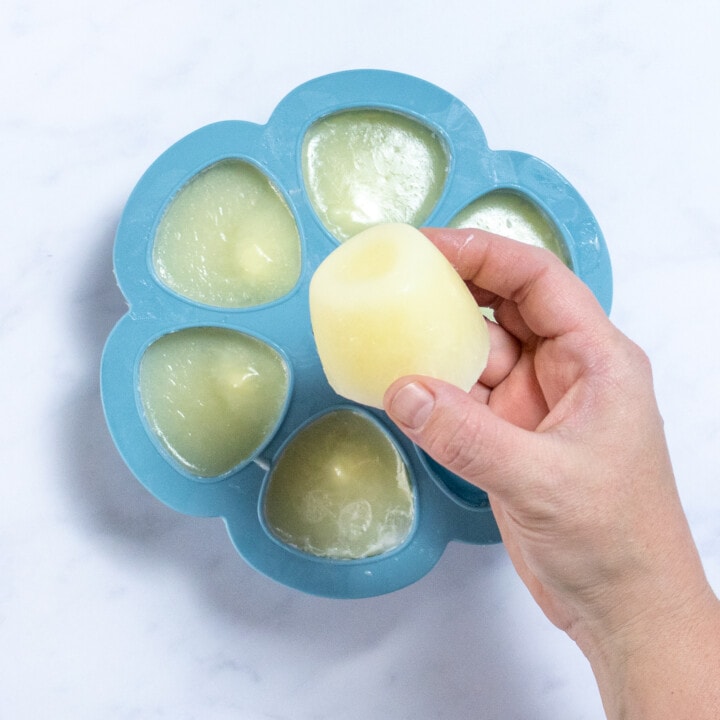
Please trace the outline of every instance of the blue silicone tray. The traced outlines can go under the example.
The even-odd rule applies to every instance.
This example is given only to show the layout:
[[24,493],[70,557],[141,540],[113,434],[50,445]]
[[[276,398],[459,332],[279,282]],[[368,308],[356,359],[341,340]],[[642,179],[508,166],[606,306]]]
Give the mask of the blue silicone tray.
[[[237,551],[254,568],[281,583],[309,593],[338,598],[355,598],[388,593],[414,582],[431,570],[451,540],[481,544],[499,542],[499,534],[485,494],[432,461],[397,431],[382,411],[356,406],[337,396],[327,384],[314,347],[308,313],[308,284],[316,267],[339,243],[315,213],[304,184],[302,166],[303,137],[315,121],[354,108],[385,110],[415,119],[433,131],[443,144],[448,158],[447,178],[440,199],[421,225],[444,226],[467,205],[494,190],[511,190],[532,201],[559,230],[573,271],[586,282],[609,313],[613,280],[606,246],[594,216],[577,192],[559,173],[539,159],[519,152],[489,150],[481,125],[465,105],[444,90],[412,76],[377,70],[356,70],[324,76],[300,85],[281,101],[265,126],[231,119],[195,131],[173,145],[150,166],[130,195],[117,231],[114,254],[114,271],[129,308],[108,337],[101,366],[101,388],[107,423],[119,451],[136,478],[163,503],[186,515],[222,517]],[[415,502],[414,524],[405,542],[386,553],[365,559],[335,560],[308,554],[280,541],[268,528],[263,515],[263,491],[278,452],[313,418],[347,406],[383,426],[408,465]],[[253,456],[229,472],[214,478],[196,477],[178,465],[158,444],[147,427],[138,388],[138,367],[148,345],[168,333],[190,327],[224,327],[264,340],[286,360],[291,385],[283,413],[273,432]],[[300,236],[301,270],[297,285],[284,297],[256,307],[233,309],[208,306],[186,299],[166,287],[156,276],[151,258],[156,229],[171,200],[193,177],[216,163],[229,158],[243,159],[259,169],[280,194],[293,215]]]

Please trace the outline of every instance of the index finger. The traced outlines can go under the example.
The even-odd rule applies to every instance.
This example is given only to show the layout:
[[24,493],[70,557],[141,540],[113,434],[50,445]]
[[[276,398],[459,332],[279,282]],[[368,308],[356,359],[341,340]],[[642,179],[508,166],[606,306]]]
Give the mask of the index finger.
[[529,330],[537,336],[550,338],[562,335],[582,327],[591,328],[607,319],[601,306],[589,288],[550,251],[476,229],[422,228],[422,232],[436,245],[455,268],[462,278],[476,287],[481,298],[486,292],[489,305],[496,298],[513,303]]

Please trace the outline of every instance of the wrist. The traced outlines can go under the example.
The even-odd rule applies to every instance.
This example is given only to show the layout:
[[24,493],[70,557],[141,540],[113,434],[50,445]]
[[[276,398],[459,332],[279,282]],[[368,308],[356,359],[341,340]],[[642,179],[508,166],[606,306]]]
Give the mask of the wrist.
[[720,714],[720,602],[707,583],[695,593],[684,593],[674,599],[655,599],[623,625],[615,627],[603,634],[601,623],[578,642],[588,658],[596,678],[609,720],[671,720],[715,720]]

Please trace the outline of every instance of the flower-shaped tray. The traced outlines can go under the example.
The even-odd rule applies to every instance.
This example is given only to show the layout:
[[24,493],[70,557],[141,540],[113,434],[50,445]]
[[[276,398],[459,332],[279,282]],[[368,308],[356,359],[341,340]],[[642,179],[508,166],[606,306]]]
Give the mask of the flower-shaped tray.
[[[115,277],[130,307],[109,336],[102,359],[101,388],[107,423],[122,457],[141,483],[166,505],[189,515],[223,517],[235,548],[251,566],[280,582],[310,593],[343,599],[383,594],[417,581],[436,564],[449,540],[490,544],[501,540],[486,495],[434,462],[398,432],[383,412],[350,403],[336,395],[326,382],[314,345],[308,312],[308,285],[315,268],[344,238],[376,222],[406,222],[419,226],[473,225],[512,235],[529,227],[535,241],[553,248],[586,283],[609,312],[612,283],[608,252],[594,216],[570,183],[541,160],[519,152],[489,150],[480,124],[464,104],[438,87],[411,76],[376,70],[356,70],[320,77],[298,87],[281,101],[266,125],[227,120],[197,130],[173,145],[152,164],[132,192],[118,227],[114,257]],[[322,519],[330,535],[344,532],[360,545],[338,550],[328,535],[321,549],[302,535]],[[345,477],[350,474],[357,486],[346,508],[334,507],[326,476]],[[383,511],[371,494],[400,487]],[[393,527],[371,527],[382,511]],[[252,235],[252,242],[230,235],[235,231]],[[384,453],[384,465],[365,460]],[[393,503],[403,504],[400,522]]]

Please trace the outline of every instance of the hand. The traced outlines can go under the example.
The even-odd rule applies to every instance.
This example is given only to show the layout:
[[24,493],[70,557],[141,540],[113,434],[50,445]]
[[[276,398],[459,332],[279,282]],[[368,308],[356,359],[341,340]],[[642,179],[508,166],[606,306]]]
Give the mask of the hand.
[[[505,544],[519,574],[549,619],[572,636],[591,661],[610,717],[631,717],[631,703],[617,686],[642,685],[632,672],[636,660],[653,689],[637,708],[672,712],[665,695],[683,691],[687,670],[667,677],[667,664],[654,670],[646,659],[681,653],[684,642],[691,656],[698,651],[693,633],[700,627],[720,639],[720,610],[707,582],[678,498],[646,355],[610,322],[588,288],[549,252],[475,230],[424,230],[466,281],[480,304],[493,307],[497,324],[491,322],[491,356],[487,367],[470,394],[426,376],[399,379],[385,394],[385,409],[402,431],[440,463],[487,492]],[[713,657],[720,659],[720,640],[715,641]],[[717,680],[715,701],[720,703],[720,687]],[[681,713],[651,717],[687,717]]]

